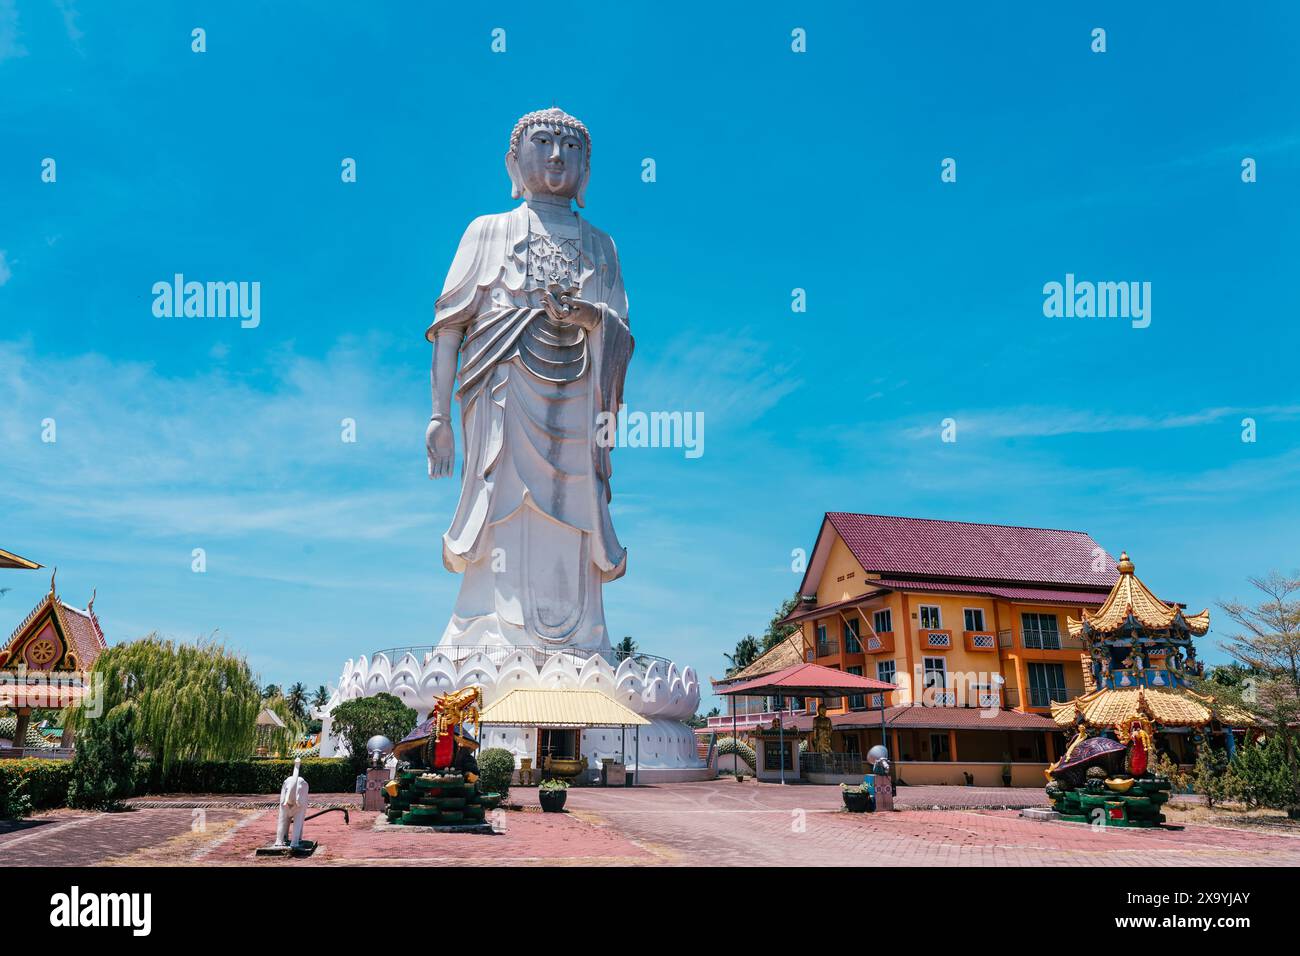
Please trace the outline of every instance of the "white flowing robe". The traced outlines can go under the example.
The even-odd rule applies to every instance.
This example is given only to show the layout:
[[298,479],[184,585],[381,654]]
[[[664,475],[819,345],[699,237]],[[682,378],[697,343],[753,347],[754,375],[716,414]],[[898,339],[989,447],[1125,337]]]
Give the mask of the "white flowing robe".
[[604,304],[601,321],[592,333],[552,323],[541,306],[540,288],[527,276],[530,224],[537,226],[536,214],[524,204],[509,212],[474,219],[461,240],[427,335],[430,341],[453,328],[462,334],[458,380],[463,445],[461,497],[450,527],[443,536],[443,564],[465,577],[441,643],[608,649],[609,643],[603,612],[602,585],[623,575],[627,561],[610,519],[610,449],[597,443],[598,415],[617,415],[633,343],[627,320],[627,301],[615,246],[610,237],[580,218],[580,296],[587,301]]

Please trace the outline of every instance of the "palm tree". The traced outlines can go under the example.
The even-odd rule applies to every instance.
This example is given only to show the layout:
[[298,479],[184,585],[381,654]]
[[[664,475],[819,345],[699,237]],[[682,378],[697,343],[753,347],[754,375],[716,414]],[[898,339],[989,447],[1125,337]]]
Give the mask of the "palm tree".
[[297,718],[302,719],[306,716],[307,692],[305,686],[300,682],[295,682],[290,687],[285,697],[293,713]]
[[319,685],[313,695],[311,700],[312,706],[318,709],[327,705],[331,695],[326,685]]
[[637,644],[631,636],[625,636],[613,649],[617,660],[621,662],[624,659],[635,656],[639,649]]
[[261,692],[261,696],[266,699],[282,696],[282,692],[280,686],[272,683],[265,686]]
[[728,670],[728,674],[738,671],[749,665],[760,656],[760,648],[756,639],[752,635],[748,635],[737,643],[733,653],[723,655],[731,664]]

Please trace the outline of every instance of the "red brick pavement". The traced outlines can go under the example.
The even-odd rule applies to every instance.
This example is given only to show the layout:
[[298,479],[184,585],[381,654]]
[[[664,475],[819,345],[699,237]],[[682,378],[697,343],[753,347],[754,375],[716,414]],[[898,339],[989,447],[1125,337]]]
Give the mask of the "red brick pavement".
[[243,811],[209,810],[198,817],[189,809],[159,810],[99,814],[65,811],[42,815],[16,823],[7,823],[0,832],[0,866],[79,866],[103,864],[195,831],[199,827],[228,822]]
[[[483,865],[818,865],[913,866],[1086,865],[1122,866],[1187,865],[1300,866],[1300,836],[1198,825],[1162,830],[1096,830],[1085,825],[1040,823],[1020,818],[1017,811],[948,809],[862,815],[842,813],[839,788],[720,782],[625,789],[570,789],[567,814],[542,814],[537,810],[535,789],[513,789],[511,799],[531,809],[504,813],[505,833],[493,835],[428,833],[396,828],[375,830],[375,813],[353,812],[350,827],[335,813],[308,822],[306,834],[322,846],[310,860],[254,859],[254,849],[272,841],[276,814],[270,809],[208,809],[209,830],[190,835],[190,809],[151,809],[122,814],[96,815],[61,812],[44,816],[40,825],[0,831],[0,865],[78,863],[210,864],[279,866],[467,863]],[[971,788],[925,788],[946,791],[951,800]]]

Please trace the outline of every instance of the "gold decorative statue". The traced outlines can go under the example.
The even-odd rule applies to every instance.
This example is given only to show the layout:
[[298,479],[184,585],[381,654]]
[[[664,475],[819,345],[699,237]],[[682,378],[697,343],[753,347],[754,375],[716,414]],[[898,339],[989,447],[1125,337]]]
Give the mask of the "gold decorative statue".
[[828,754],[832,752],[832,724],[830,718],[827,716],[825,702],[818,703],[817,714],[813,723],[811,749],[817,753]]

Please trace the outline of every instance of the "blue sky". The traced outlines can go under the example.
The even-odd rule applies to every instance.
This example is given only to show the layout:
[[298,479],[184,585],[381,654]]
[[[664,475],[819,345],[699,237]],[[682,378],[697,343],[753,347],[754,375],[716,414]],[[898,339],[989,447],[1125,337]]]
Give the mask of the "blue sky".
[[[798,586],[790,552],[810,547],[825,509],[1085,529],[1114,554],[1128,548],[1149,585],[1196,608],[1248,593],[1247,575],[1295,569],[1300,477],[1296,255],[1300,247],[1300,66],[1295,5],[1049,5],[726,4],[494,6],[482,12],[426,3],[143,4],[0,0],[0,545],[59,569],[60,593],[81,604],[93,589],[109,639],[219,634],[269,682],[331,683],[346,658],[384,646],[436,641],[460,580],[441,569],[439,543],[458,489],[425,478],[429,349],[422,335],[463,226],[512,204],[502,159],[516,117],[555,102],[586,121],[595,140],[586,214],[619,243],[637,344],[625,396],[631,408],[704,412],[704,457],[666,448],[616,451],[614,517],[630,556],[628,576],[605,589],[610,633],[720,677],[723,654]],[[151,286],[174,275],[262,283],[261,324],[153,317]],[[1042,286],[1065,278],[1152,283],[1152,322],[1044,318]],[[45,572],[5,574],[0,627],[15,626],[49,583]],[[357,159],[358,182],[340,182],[341,158]],[[357,419],[358,443],[339,441],[343,417]],[[207,29],[207,53],[190,52],[192,28]],[[57,183],[40,182],[42,158],[57,159]],[[1258,160],[1258,183],[1240,181],[1245,156]],[[807,29],[807,53],[790,51],[792,28]],[[1090,52],[1092,28],[1107,29],[1107,52]],[[957,183],[939,181],[944,157],[957,160]],[[207,549],[208,573],[190,572],[195,547]],[[793,288],[807,289],[807,313],[790,311]],[[942,419],[956,419],[958,441],[940,442]],[[42,419],[57,420],[57,443],[41,442]],[[657,183],[641,182],[643,158],[656,159]],[[506,29],[506,53],[489,50],[494,27]],[[1242,418],[1257,420],[1257,441],[1242,442]]]

